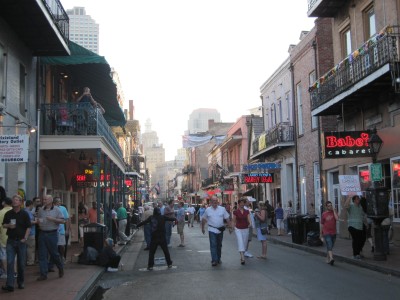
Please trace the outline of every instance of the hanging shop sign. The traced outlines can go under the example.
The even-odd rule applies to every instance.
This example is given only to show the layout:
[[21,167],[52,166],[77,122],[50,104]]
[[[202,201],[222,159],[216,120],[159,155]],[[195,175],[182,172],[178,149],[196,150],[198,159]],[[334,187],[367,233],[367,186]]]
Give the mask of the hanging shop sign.
[[370,136],[370,132],[366,131],[350,131],[348,132],[324,132],[324,144],[323,148],[324,150],[323,157],[327,159],[340,158],[365,157],[372,156],[369,147],[368,140]]
[[252,173],[250,174],[242,174],[242,182],[243,184],[254,183],[273,183],[273,173]]
[[19,163],[28,162],[29,139],[29,135],[25,134],[19,135],[0,135],[0,162],[5,163]]
[[277,169],[281,169],[281,164],[279,163],[254,163],[256,164],[245,165],[243,166],[243,170],[245,171],[264,170]]

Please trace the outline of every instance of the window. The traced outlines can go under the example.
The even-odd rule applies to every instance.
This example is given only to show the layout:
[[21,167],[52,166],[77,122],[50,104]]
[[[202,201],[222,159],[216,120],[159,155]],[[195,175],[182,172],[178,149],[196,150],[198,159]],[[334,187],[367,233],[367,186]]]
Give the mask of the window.
[[400,221],[400,157],[396,157],[391,160],[392,190],[392,196],[390,200],[389,207],[391,211],[393,214],[394,221]]
[[25,68],[21,63],[20,66],[20,70],[19,79],[20,79],[19,86],[19,106],[20,114],[24,116],[25,116],[26,112],[25,113],[26,107],[26,72]]
[[[316,116],[312,116],[311,119],[311,125],[312,129],[317,129],[318,127],[319,118]],[[309,86],[313,85],[313,84],[316,80],[316,73],[314,69],[309,75]]]
[[3,45],[0,44],[0,103],[2,103],[4,102],[5,92],[5,77],[6,79],[5,72],[5,58],[6,58],[5,54],[5,50],[3,46]]
[[319,164],[318,162],[314,162],[313,166],[314,174],[314,200],[315,214],[319,216],[321,215],[321,211],[320,210],[321,206],[322,202],[321,204],[320,184],[320,171]]
[[376,34],[376,24],[374,8],[373,6],[369,6],[363,13],[365,35],[365,39],[367,40],[371,37]]
[[303,109],[302,98],[301,89],[301,85],[300,83],[296,85],[296,89],[297,105],[297,110],[298,128],[298,134],[300,135],[304,134],[303,121]]
[[290,92],[287,92],[285,95],[286,104],[287,112],[287,121],[291,123],[292,123],[292,114],[291,112],[292,108],[292,104],[290,96]]
[[351,38],[351,32],[349,27],[342,32],[342,46],[343,56],[346,57],[352,53]]
[[300,194],[301,212],[303,214],[307,212],[306,193],[306,173],[305,166],[303,165],[301,166],[299,166],[299,171],[300,189]]
[[282,102],[281,98],[280,97],[277,101],[278,105],[278,109],[279,123],[282,123],[283,121],[283,117]]

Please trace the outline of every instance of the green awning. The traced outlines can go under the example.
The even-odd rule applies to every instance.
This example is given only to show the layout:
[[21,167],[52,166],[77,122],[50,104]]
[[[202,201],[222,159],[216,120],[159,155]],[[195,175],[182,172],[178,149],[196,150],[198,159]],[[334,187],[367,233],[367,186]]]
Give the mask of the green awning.
[[70,56],[61,56],[41,57],[41,62],[44,64],[58,66],[63,66],[63,68],[70,76],[73,81],[74,86],[82,88],[87,86],[91,89],[91,93],[95,100],[99,102],[104,107],[105,111],[104,117],[110,126],[124,126],[126,121],[123,110],[119,105],[117,98],[117,88],[111,76],[111,69],[105,58],[71,41],[69,41],[69,46],[71,54]]

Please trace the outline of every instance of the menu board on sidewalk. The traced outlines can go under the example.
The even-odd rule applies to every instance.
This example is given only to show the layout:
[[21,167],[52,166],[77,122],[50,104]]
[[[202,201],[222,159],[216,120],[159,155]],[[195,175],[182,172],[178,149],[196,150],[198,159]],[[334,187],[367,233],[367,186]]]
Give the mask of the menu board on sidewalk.
[[19,135],[0,135],[0,162],[5,163],[20,163],[28,161],[29,139],[29,135],[25,134]]

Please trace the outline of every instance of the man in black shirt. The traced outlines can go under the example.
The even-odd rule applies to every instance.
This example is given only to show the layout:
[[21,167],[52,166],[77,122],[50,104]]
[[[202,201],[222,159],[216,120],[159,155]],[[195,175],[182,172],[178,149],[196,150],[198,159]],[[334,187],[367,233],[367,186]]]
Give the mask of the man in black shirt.
[[2,290],[13,292],[14,290],[14,269],[15,255],[17,255],[17,263],[18,277],[17,281],[19,290],[24,288],[24,272],[25,268],[27,247],[26,242],[29,236],[31,226],[31,222],[28,213],[21,208],[22,204],[22,198],[18,195],[14,195],[12,198],[12,209],[5,214],[2,226],[7,229],[7,243],[6,247],[7,261],[7,281],[5,286],[2,286]]

